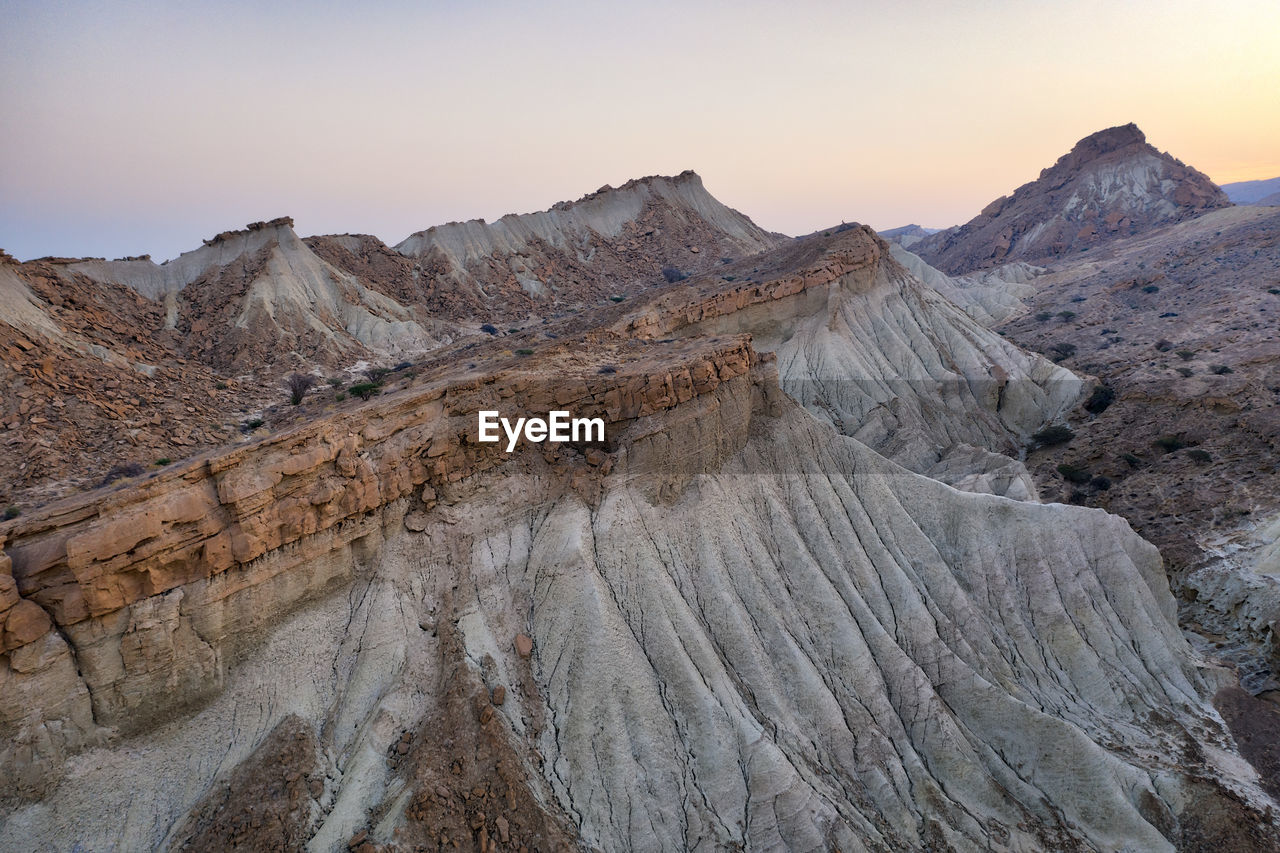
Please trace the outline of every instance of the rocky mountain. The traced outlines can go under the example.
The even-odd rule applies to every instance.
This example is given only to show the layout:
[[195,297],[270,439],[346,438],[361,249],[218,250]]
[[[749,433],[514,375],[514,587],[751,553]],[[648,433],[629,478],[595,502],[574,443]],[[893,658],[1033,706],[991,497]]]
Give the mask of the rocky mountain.
[[1232,202],[1236,204],[1268,206],[1275,206],[1280,205],[1280,177],[1276,178],[1223,184],[1221,188]]
[[[1270,800],[1212,701],[1235,677],[1201,658],[1182,636],[1158,551],[1117,517],[1095,508],[1043,503],[1016,487],[1020,439],[1058,418],[1090,390],[1067,370],[1007,343],[911,274],[871,230],[853,225],[515,333],[440,345],[388,392],[367,401],[307,401],[298,420],[245,444],[197,456],[114,489],[71,496],[0,524],[0,766],[0,848],[212,850],[231,846],[314,850],[507,849],[1103,850],[1280,849]],[[607,421],[605,441],[521,445],[513,455],[477,440],[475,412],[488,407],[529,414],[562,407]],[[944,471],[968,491],[917,472]]]
[[573,202],[562,202],[545,211],[529,214],[509,214],[490,224],[480,220],[450,223],[413,234],[394,248],[399,253],[414,260],[425,287],[451,293],[469,310],[482,310],[503,317],[547,313],[556,306],[570,307],[628,293],[664,281],[697,272],[777,246],[787,238],[763,231],[744,215],[723,205],[707,192],[700,177],[690,170],[673,177],[654,176],[630,181],[618,188],[604,187]]
[[334,382],[340,393],[359,378],[354,370],[363,365],[400,365],[456,341],[489,338],[665,283],[664,267],[673,279],[784,243],[787,238],[765,232],[709,195],[697,174],[687,172],[673,178],[649,177],[538,213],[504,217],[494,224],[457,223],[421,232],[402,244],[408,256],[365,234],[299,238],[288,216],[217,234],[200,247],[159,265],[146,256],[115,260],[46,258],[24,263],[0,256],[0,344],[7,353],[0,375],[16,393],[0,401],[4,447],[42,447],[36,458],[11,453],[0,465],[0,506],[25,506],[100,483],[115,472],[144,468],[224,444],[261,422],[286,423],[293,415],[280,409],[283,376],[295,370]]
[[175,346],[184,356],[202,361],[217,370],[233,373],[247,372],[293,355],[299,362],[339,366],[373,353],[388,354],[426,350],[438,341],[423,327],[432,325],[428,317],[370,287],[321,259],[294,233],[292,220],[286,217],[219,234],[199,248],[160,265],[146,258],[111,261],[88,259],[65,264],[66,272],[99,282],[126,286],[165,306],[165,322],[160,332],[170,332]]
[[914,244],[942,229],[932,229],[913,224],[907,225],[878,232],[883,239],[908,249]]
[[908,247],[931,265],[947,273],[960,274],[1014,261],[1042,263],[1092,249],[1117,238],[1134,235],[1163,224],[1181,221],[1230,204],[1226,195],[1203,174],[1153,147],[1134,124],[1102,130],[1081,140],[1052,166],[1043,170],[1038,179],[1019,187],[1012,195],[999,197],[967,223],[923,239]]

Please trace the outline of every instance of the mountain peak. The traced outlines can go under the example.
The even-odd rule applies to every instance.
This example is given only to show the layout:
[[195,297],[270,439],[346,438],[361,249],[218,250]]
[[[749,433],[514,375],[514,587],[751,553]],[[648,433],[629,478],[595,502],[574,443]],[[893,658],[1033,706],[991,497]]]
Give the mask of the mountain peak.
[[1103,129],[1080,140],[1037,179],[990,203],[970,222],[922,241],[912,250],[946,273],[957,274],[1018,260],[1038,263],[1230,205],[1228,198],[1207,176],[1151,146],[1135,123]]

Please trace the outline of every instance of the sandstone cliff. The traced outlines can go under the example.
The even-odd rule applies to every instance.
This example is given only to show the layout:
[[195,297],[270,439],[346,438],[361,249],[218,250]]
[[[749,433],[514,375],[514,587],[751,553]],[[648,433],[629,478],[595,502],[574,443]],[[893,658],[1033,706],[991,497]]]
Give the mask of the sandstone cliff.
[[[334,850],[358,843],[549,847],[570,842],[603,849],[1163,849],[1276,845],[1265,798],[1208,698],[1227,680],[1186,646],[1156,551],[1119,519],[1097,510],[965,493],[901,467],[873,448],[923,462],[920,411],[937,389],[956,438],[987,454],[1069,403],[1057,369],[1004,343],[909,276],[868,229],[793,244],[751,263],[567,321],[551,338],[523,337],[438,354],[412,387],[243,446],[194,458],[126,488],[68,499],[3,524],[0,675],[0,768],[7,779],[0,847],[197,849],[226,839]],[[474,440],[476,410],[598,412],[609,424],[604,444],[523,448],[511,457]],[[889,361],[911,380],[896,388],[874,371]],[[836,364],[869,375],[833,391]],[[857,440],[856,409],[883,428]]]
[[1016,260],[1038,263],[1066,256],[1164,224],[1180,221],[1231,204],[1226,195],[1203,174],[1153,147],[1134,124],[1102,130],[1081,140],[1052,166],[1042,171],[1039,178],[996,200],[966,224],[919,240],[910,248],[943,272],[958,274]]

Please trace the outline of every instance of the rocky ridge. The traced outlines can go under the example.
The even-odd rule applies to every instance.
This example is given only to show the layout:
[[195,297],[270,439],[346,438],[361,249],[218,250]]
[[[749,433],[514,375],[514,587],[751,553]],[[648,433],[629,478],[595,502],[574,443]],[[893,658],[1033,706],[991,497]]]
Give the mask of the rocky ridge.
[[[973,390],[943,397],[957,432],[980,442],[1010,441],[1074,401],[1052,367],[1005,344],[914,280],[868,229],[851,228],[555,326],[555,339],[524,335],[435,355],[413,387],[229,451],[211,452],[118,491],[71,498],[0,525],[13,585],[0,581],[5,623],[0,690],[5,776],[16,780],[0,832],[3,845],[183,847],[220,826],[245,841],[306,837],[313,849],[451,844],[539,849],[560,842],[610,849],[803,848],[1177,849],[1276,845],[1265,799],[1208,697],[1228,679],[1198,659],[1179,633],[1158,553],[1117,518],[1095,510],[962,493],[882,457],[913,446],[914,413],[945,378]],[[610,421],[605,445],[500,453],[473,441],[474,410],[497,403],[527,412],[571,405]],[[899,400],[877,399],[878,381],[824,390],[824,364],[867,365],[914,354]],[[274,755],[288,811],[262,815],[219,792],[260,765]],[[867,443],[839,434],[854,407],[890,412]],[[119,778],[154,780],[122,797]],[[814,388],[804,408],[788,392]]]

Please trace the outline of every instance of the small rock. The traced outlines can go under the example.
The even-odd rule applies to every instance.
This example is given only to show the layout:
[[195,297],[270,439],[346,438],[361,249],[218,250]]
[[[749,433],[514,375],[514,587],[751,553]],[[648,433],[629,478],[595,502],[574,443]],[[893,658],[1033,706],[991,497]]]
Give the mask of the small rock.
[[505,686],[499,685],[494,687],[492,693],[492,700],[493,704],[499,706],[503,705],[505,701],[506,691]]
[[514,643],[517,652],[521,658],[529,658],[531,654],[533,646],[532,638],[522,633],[516,635]]

